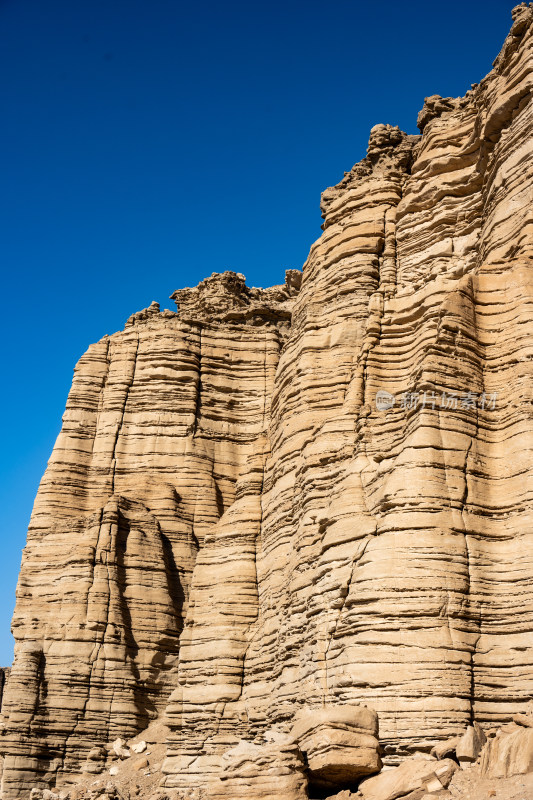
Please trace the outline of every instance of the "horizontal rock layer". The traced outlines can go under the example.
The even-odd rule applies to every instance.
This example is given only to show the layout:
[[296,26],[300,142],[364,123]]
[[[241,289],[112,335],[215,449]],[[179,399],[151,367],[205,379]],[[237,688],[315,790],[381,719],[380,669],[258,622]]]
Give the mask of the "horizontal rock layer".
[[[292,270],[285,285],[264,291],[247,289],[241,276],[230,273],[212,277],[190,293],[193,299],[179,313],[160,312],[157,303],[129,319],[125,329],[90,347],[77,366],[61,430],[35,502],[19,579],[13,629],[16,640],[15,660],[3,707],[4,797],[22,797],[30,785],[54,783],[58,772],[65,781],[78,774],[92,748],[136,733],[163,712],[177,680],[179,641],[187,611],[191,578],[197,556],[219,521],[238,507],[241,474],[248,475],[264,448],[274,378],[300,274]],[[231,321],[205,321],[202,315],[211,295],[228,297],[226,313],[240,311]],[[262,485],[251,479],[252,490],[258,495]]]
[[[254,613],[253,585],[240,605],[247,615],[235,615],[236,577],[224,573],[213,587],[193,585],[194,608],[182,646],[177,688],[168,707],[171,735],[165,767],[168,787],[184,787],[218,771],[220,754],[243,738],[254,740],[269,725],[288,732],[299,707],[364,702],[378,711],[385,760],[395,762],[404,754],[459,733],[474,720],[501,722],[524,705],[533,688],[532,512],[531,441],[533,422],[530,319],[533,283],[532,188],[533,153],[531,87],[532,8],[517,8],[513,27],[492,72],[463,98],[428,102],[421,137],[408,136],[392,126],[376,126],[371,133],[367,157],[322,197],[324,231],[304,265],[302,288],[294,304],[290,336],[280,358],[273,390],[255,562],[257,605]],[[204,680],[205,661],[193,655],[199,640],[223,641],[218,619],[234,619],[232,644],[210,654],[208,692]],[[220,521],[215,541],[202,551],[202,563],[216,571],[232,553],[222,542],[229,519]],[[384,412],[375,407],[377,392],[388,392],[396,402]],[[231,544],[253,532],[249,522],[234,524]],[[248,571],[253,574],[253,548],[248,549]],[[218,611],[211,621],[209,604]]]
[[[390,762],[461,733],[475,721],[501,722],[522,711],[533,690],[533,571],[532,494],[533,403],[531,318],[533,306],[533,206],[532,5],[522,4],[492,72],[462,98],[429,97],[419,117],[420,137],[383,124],[372,128],[367,156],[322,196],[323,234],[312,247],[302,275],[289,270],[285,285],[262,290],[247,287],[241,274],[212,275],[196,288],[176,291],[177,315],[153,305],[129,318],[126,329],[93,345],[78,364],[59,437],[36,499],[21,570],[13,628],[18,643],[3,710],[4,798],[26,797],[30,787],[69,783],[94,747],[134,735],[164,711],[170,730],[164,773],[168,789],[198,788],[217,798],[242,789],[241,772],[258,759],[274,775],[281,750],[264,743],[265,731],[288,735],[302,708],[367,705],[377,711],[383,755]],[[295,766],[284,790],[299,797],[304,785]],[[269,783],[256,774],[257,796],[268,796]],[[282,763],[298,761],[289,744]]]

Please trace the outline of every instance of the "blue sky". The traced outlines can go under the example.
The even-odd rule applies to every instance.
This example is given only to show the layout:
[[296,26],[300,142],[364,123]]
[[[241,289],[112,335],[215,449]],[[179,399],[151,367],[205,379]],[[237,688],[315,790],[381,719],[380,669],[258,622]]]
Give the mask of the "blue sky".
[[365,155],[369,129],[378,122],[397,124],[408,132],[416,132],[416,116],[427,94],[461,95],[489,71],[511,23],[512,2],[450,0],[446,3],[293,0],[265,2],[184,2],[157,0],[0,0],[1,213],[0,236],[4,306],[1,316],[3,453],[1,472],[2,558],[0,562],[0,666],[12,660],[10,625],[18,568],[34,497],[59,428],[74,365],[90,343],[123,327],[126,317],[155,300],[172,309],[168,294],[225,268],[243,272],[251,285],[264,286],[282,282],[285,268],[300,267],[320,230],[319,193]]

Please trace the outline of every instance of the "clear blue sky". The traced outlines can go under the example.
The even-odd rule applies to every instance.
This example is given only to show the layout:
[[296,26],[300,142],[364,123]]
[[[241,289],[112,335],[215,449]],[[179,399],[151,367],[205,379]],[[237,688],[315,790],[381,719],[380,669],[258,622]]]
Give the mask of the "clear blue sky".
[[182,2],[171,0],[0,0],[1,213],[0,232],[4,305],[1,317],[3,454],[1,472],[2,557],[0,563],[0,666],[12,662],[10,625],[21,552],[36,490],[56,438],[75,363],[90,343],[123,327],[126,317],[156,300],[170,308],[169,293],[225,268],[243,272],[252,286],[282,282],[285,268],[300,267],[320,232],[319,193],[364,156],[370,127],[386,121],[416,133],[416,116],[427,94],[461,95],[488,72],[509,28],[513,3],[488,0],[381,2],[294,0],[263,2]]

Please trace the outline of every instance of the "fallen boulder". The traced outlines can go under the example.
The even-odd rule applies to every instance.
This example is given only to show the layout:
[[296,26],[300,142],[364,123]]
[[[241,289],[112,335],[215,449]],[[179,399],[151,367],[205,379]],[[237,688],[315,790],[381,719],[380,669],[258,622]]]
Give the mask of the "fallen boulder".
[[129,749],[125,746],[126,744],[124,740],[118,737],[112,744],[112,750],[116,756],[122,759],[126,759],[130,757],[131,753]]
[[438,760],[456,756],[456,748],[461,738],[460,736],[454,736],[435,745],[431,750],[431,755],[435,756]]
[[378,721],[376,712],[362,705],[341,705],[322,708],[306,708],[296,715],[291,735],[306,758],[309,772],[310,784],[329,789],[339,789],[351,785],[360,778],[378,772],[381,767],[380,749],[378,738]]
[[485,743],[488,739],[477,722],[474,722],[472,726],[468,726],[464,734],[460,737],[455,750],[457,758],[462,767],[474,762],[477,760]]
[[446,789],[457,767],[456,763],[450,759],[446,759],[439,761],[434,757],[424,754],[417,754],[402,762],[400,766],[384,771],[378,775],[364,780],[359,787],[359,791],[363,800],[395,800],[399,798],[409,797],[411,793],[418,792],[420,797],[425,793],[432,793]]

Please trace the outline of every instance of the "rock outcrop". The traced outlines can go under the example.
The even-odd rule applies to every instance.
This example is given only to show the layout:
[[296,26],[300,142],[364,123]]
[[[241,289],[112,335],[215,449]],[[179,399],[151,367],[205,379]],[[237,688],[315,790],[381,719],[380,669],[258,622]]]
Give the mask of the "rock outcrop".
[[375,712],[363,706],[346,706],[325,708],[305,708],[296,715],[291,735],[305,758],[310,783],[322,790],[354,784],[361,777],[379,772],[381,766],[380,749],[378,737],[378,720]]
[[[26,798],[31,787],[63,786],[75,780],[89,759],[103,770],[115,739],[128,740],[164,714],[170,731],[163,770],[166,792],[218,797],[268,797],[282,790],[285,797],[305,797],[308,777],[343,782],[344,748],[363,756],[360,776],[397,763],[414,752],[462,742],[466,763],[479,748],[475,723],[502,724],[525,712],[533,690],[533,373],[531,321],[533,302],[533,5],[524,3],[513,11],[513,25],[490,74],[461,98],[429,97],[419,117],[420,137],[383,124],[371,130],[367,156],[322,196],[323,234],[312,247],[302,273],[288,271],[285,285],[263,290],[246,287],[243,276],[226,272],[174,293],[179,312],[161,311],[156,303],[129,318],[124,330],[91,346],[76,368],[63,426],[35,501],[19,582],[13,628],[17,645],[3,711],[4,798]],[[352,730],[338,719],[363,705],[379,718],[380,755],[371,725]],[[317,730],[297,731],[306,708],[321,708]],[[326,720],[333,721],[330,739],[319,741]],[[504,747],[491,738],[484,748]]]
[[[66,781],[79,773],[93,747],[134,735],[162,713],[177,681],[179,642],[187,612],[191,577],[197,558],[221,518],[228,519],[249,503],[251,518],[257,517],[262,480],[256,464],[264,458],[270,402],[280,352],[287,334],[291,303],[298,288],[298,274],[290,271],[285,285],[266,290],[247,289],[241,276],[230,273],[212,276],[195,289],[178,293],[185,312],[160,312],[157,303],[129,319],[125,329],[90,347],[77,366],[60,433],[35,502],[19,580],[13,630],[16,640],[15,660],[3,708],[4,795],[20,798],[30,785],[55,783],[57,773]],[[212,297],[231,316],[231,321],[204,321]],[[227,561],[226,570],[241,568]]]

